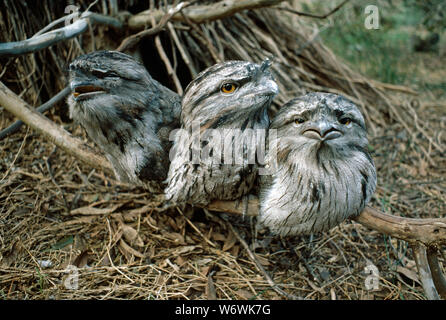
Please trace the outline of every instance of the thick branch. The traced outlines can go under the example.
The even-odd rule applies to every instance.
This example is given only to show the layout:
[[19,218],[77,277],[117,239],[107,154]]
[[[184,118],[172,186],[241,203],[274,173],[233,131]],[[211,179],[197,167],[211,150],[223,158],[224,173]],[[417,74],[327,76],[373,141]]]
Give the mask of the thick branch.
[[426,251],[426,247],[423,244],[417,243],[412,246],[412,248],[414,253],[414,257],[416,262],[419,275],[422,285],[428,299],[431,300],[439,300],[440,298],[434,284],[432,277],[431,271],[428,263]]
[[106,16],[90,12],[87,12],[81,15],[81,18],[66,26],[43,34],[37,34],[31,38],[21,41],[14,42],[0,43],[0,55],[19,55],[37,51],[48,47],[58,42],[72,38],[82,33],[87,30],[89,21],[91,22],[110,25],[116,28],[122,28],[122,24],[119,20]]
[[[436,244],[438,245],[446,243],[446,219],[442,218],[436,219],[417,219],[400,217],[384,213],[371,207],[366,207],[360,215],[353,219],[365,226],[391,236],[410,242],[420,242],[427,246]],[[236,214],[242,214],[243,210],[243,205],[232,201],[213,201],[207,208],[211,210]],[[247,215],[255,217],[258,213],[258,198],[252,197],[248,203]]]
[[30,107],[14,93],[2,83],[0,81],[0,105],[13,114],[25,123],[45,136],[52,142],[68,153],[74,156],[78,159],[88,164],[93,167],[110,172],[113,172],[111,165],[107,162],[105,158],[95,153],[78,139],[72,136],[71,134]]
[[[224,18],[232,15],[242,10],[253,9],[275,5],[285,1],[283,0],[241,0],[237,1],[233,0],[223,0],[213,4],[203,5],[191,6],[182,10],[182,13],[190,20],[196,23],[202,23]],[[153,16],[159,22],[165,13],[161,10],[146,10],[129,18],[128,25],[131,29],[135,29],[137,30],[142,29],[151,24],[151,17]],[[172,20],[185,22],[185,19],[182,14],[177,13],[171,17]]]
[[432,276],[433,281],[438,292],[442,299],[446,299],[446,279],[441,269],[440,264],[438,260],[437,253],[437,249],[432,247],[428,248],[427,249],[427,259],[430,269]]
[[[46,112],[47,110],[51,108],[61,100],[65,98],[71,91],[70,87],[65,87],[64,89],[45,103],[35,109],[37,112],[42,113]],[[0,140],[11,134],[12,134],[19,130],[22,125],[24,124],[23,121],[19,120],[7,128],[1,131],[0,132]]]

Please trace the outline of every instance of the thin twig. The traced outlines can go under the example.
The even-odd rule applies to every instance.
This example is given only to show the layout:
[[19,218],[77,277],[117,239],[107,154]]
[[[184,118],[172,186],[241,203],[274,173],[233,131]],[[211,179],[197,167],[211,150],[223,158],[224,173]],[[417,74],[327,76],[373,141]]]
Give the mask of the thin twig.
[[[147,30],[144,30],[136,34],[130,36],[124,39],[121,43],[116,50],[123,52],[131,49],[140,42],[143,38],[157,34],[163,30],[167,23],[173,16],[179,12],[184,8],[190,4],[189,2],[180,2],[176,7],[169,9],[167,13],[163,16],[158,24]],[[155,17],[151,16],[152,24]]]
[[325,19],[330,16],[336,12],[343,6],[348,2],[351,0],[345,0],[342,2],[337,6],[326,14],[320,15],[309,13],[302,12],[294,10],[289,8],[283,7],[275,7],[275,9],[276,9],[289,12],[297,15],[302,16],[319,19]]
[[[229,221],[225,221],[219,217],[218,218],[224,221],[231,231],[242,245],[248,254],[248,255],[255,265],[258,270],[263,276],[270,286],[280,295],[292,300],[302,300],[302,298],[288,293],[286,292],[276,285],[265,269],[263,267],[249,247],[249,246],[246,242],[240,235],[236,229]],[[207,211],[206,209],[203,210]],[[209,212],[206,213],[210,214]]]

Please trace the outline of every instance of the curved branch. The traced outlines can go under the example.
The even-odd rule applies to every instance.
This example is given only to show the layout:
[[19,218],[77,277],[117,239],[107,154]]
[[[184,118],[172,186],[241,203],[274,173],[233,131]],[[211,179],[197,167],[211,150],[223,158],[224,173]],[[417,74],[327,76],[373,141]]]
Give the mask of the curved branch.
[[[360,215],[352,219],[367,227],[397,238],[410,242],[420,242],[427,246],[445,244],[446,242],[446,218],[430,219],[417,219],[400,217],[388,214],[367,206]],[[236,214],[243,214],[243,205],[233,201],[215,201],[206,207],[211,210]],[[258,213],[258,199],[252,196],[248,201],[248,209],[246,214],[250,216],[256,216]]]
[[58,42],[72,38],[82,33],[87,30],[89,21],[97,23],[110,25],[116,28],[122,28],[122,24],[119,20],[106,16],[90,12],[87,12],[81,15],[81,18],[66,26],[43,34],[33,36],[32,38],[21,41],[13,42],[0,43],[0,55],[19,55],[37,51],[48,47]]
[[[52,107],[61,100],[65,98],[71,91],[70,87],[66,87],[45,103],[35,109],[38,113],[43,113]],[[19,130],[22,125],[24,124],[22,120],[18,120],[10,126],[4,130],[0,131],[0,140],[1,140],[7,136],[14,133]]]
[[95,153],[80,140],[74,137],[68,132],[33,109],[29,107],[26,103],[2,83],[0,81],[0,105],[13,114],[25,123],[45,136],[52,142],[70,154],[93,167],[109,172],[113,172],[111,165],[104,157]]
[[443,299],[446,299],[446,280],[441,270],[437,255],[437,251],[436,248],[430,247],[428,247],[427,252],[427,259],[432,275],[433,281],[438,292]]
[[[171,18],[172,20],[186,22],[184,16],[195,23],[202,23],[224,18],[232,15],[242,10],[253,9],[275,5],[285,1],[283,0],[241,0],[237,1],[229,0],[223,0],[216,3],[204,5],[191,6],[182,10],[183,15],[179,13],[174,14]],[[151,18],[154,17],[156,21],[160,21],[165,13],[161,10],[146,10],[129,18],[128,25],[131,29],[142,29],[151,24]]]
[[439,300],[440,298],[436,289],[433,281],[431,272],[427,258],[426,248],[423,244],[417,243],[412,246],[414,256],[422,285],[428,299],[431,300]]

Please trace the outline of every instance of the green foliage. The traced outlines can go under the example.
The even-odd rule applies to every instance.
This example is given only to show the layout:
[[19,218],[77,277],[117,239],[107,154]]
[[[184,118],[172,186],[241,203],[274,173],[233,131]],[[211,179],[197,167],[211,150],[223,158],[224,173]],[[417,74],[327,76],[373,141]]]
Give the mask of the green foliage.
[[[411,0],[391,1],[379,1],[372,3],[368,0],[357,0],[349,3],[330,18],[330,26],[320,33],[323,42],[355,69],[367,76],[388,83],[401,84],[416,78],[416,70],[413,66],[415,62],[413,53],[411,49],[413,32],[424,22],[428,10],[420,3],[424,1]],[[379,10],[379,29],[368,29],[363,25],[366,18],[365,9],[368,5],[376,5]],[[326,1],[313,2],[312,12],[328,12]],[[446,3],[446,1],[433,0],[429,1]],[[320,23],[326,25],[327,20]]]

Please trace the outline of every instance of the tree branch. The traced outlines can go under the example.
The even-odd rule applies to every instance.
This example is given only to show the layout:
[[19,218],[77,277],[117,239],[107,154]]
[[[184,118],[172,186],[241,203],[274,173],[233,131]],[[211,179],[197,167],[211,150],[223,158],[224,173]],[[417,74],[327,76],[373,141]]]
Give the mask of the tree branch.
[[[57,103],[61,100],[65,98],[71,91],[70,87],[65,87],[65,88],[45,103],[35,109],[37,112],[42,113],[46,112],[47,110],[51,108]],[[4,130],[0,131],[0,140],[1,140],[7,136],[14,133],[19,130],[22,125],[24,124],[22,120],[18,120],[10,126]]]
[[[176,7],[169,9],[167,13],[162,17],[157,25],[147,30],[144,30],[136,34],[130,36],[124,39],[116,50],[123,52],[127,50],[132,49],[142,38],[157,34],[162,31],[168,22],[174,15],[178,13],[184,8],[190,4],[187,2],[180,2]],[[150,19],[150,16],[147,18]]]
[[[420,242],[427,246],[446,244],[446,218],[430,219],[417,219],[400,217],[388,214],[367,206],[360,215],[352,219],[365,226],[391,236],[397,238],[410,242]],[[206,207],[210,210],[221,212],[226,212],[234,214],[243,214],[243,205],[233,201],[223,201],[219,200],[212,203]],[[247,215],[255,217],[258,213],[258,199],[252,195],[248,202],[248,206]]]
[[[12,42],[0,43],[0,55],[20,55],[41,50],[50,46],[58,42],[72,38],[82,33],[87,30],[89,21],[91,22],[110,25],[116,28],[122,28],[122,24],[119,20],[106,16],[90,12],[86,12],[81,15],[81,18],[75,21],[71,24],[61,28],[41,34],[37,33],[34,37],[22,41]],[[54,22],[60,22],[59,19]]]
[[[243,10],[260,8],[279,4],[285,0],[241,0],[237,1],[229,0],[224,0],[216,3],[205,5],[198,5],[189,7],[182,10],[182,12],[187,18],[195,23],[202,23],[224,18]],[[164,14],[163,10],[146,10],[129,18],[128,25],[131,29],[142,29],[151,23],[151,17],[154,17],[156,21],[160,21]],[[185,18],[181,14],[177,13],[171,17],[171,20],[185,22]]]
[[423,244],[418,243],[411,245],[414,253],[414,257],[416,262],[419,275],[422,285],[428,299],[431,300],[439,300],[440,298],[436,289],[435,285],[433,281],[431,272],[427,258],[426,248]]
[[113,172],[111,165],[105,158],[95,153],[80,140],[74,137],[68,132],[33,109],[29,107],[26,103],[2,83],[0,81],[0,105],[13,114],[18,118],[31,127],[42,134],[52,142],[68,153],[72,155],[81,161],[86,163],[91,166],[109,172]]

